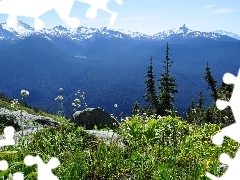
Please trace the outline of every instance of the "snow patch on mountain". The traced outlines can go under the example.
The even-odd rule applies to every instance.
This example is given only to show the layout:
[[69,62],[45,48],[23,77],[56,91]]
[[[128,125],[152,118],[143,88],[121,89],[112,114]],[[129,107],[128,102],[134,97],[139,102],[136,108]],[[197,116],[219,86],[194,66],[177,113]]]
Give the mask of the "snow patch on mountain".
[[117,30],[115,31],[117,31],[132,38],[150,38],[152,37],[145,34],[138,32],[133,32],[129,30],[121,29]]
[[221,35],[213,32],[208,32],[194,31],[187,28],[185,24],[183,26],[178,29],[174,29],[166,31],[160,32],[154,35],[153,38],[153,39],[157,39],[164,40],[169,39],[176,36],[180,37],[184,39],[194,39],[200,37],[205,38],[216,39],[216,40],[221,38]]
[[177,29],[174,29],[157,33],[157,34],[151,36],[138,32],[133,32],[128,30],[120,29],[119,30],[111,29],[110,30],[105,27],[101,28],[95,28],[79,27],[75,29],[73,28],[67,28],[60,25],[55,27],[51,29],[44,29],[37,31],[32,27],[26,24],[21,21],[18,21],[17,27],[13,28],[9,28],[5,23],[0,24],[0,39],[21,39],[33,35],[41,36],[50,40],[55,37],[67,38],[76,41],[82,41],[87,39],[94,38],[97,36],[107,38],[118,38],[122,39],[124,38],[128,39],[141,40],[167,40],[173,38],[190,39],[194,39],[199,37],[206,38],[215,39],[215,40],[223,38],[223,34],[233,38],[240,39],[239,35],[233,33],[222,31],[210,32],[206,32],[194,31],[187,28],[185,24],[181,27]]
[[11,28],[6,25],[6,23],[3,23],[1,24],[2,28],[3,29],[12,33],[16,35],[17,36],[27,36],[33,33],[34,33],[34,28],[33,28],[30,26],[26,24],[21,21],[18,21],[17,26],[15,28]]
[[238,40],[240,40],[240,35],[239,35],[235,33],[225,31],[221,30],[218,30],[214,31],[214,33],[218,33],[219,34],[228,36],[234,38]]

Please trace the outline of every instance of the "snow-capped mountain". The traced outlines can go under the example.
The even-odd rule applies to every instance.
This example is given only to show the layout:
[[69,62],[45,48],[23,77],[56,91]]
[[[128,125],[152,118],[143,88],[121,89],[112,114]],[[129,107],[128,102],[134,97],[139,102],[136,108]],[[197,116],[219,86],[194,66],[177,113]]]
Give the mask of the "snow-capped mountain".
[[236,34],[237,33],[227,32],[222,30],[218,30],[213,32],[216,33],[223,35],[226,35],[233,38],[240,40],[240,35]]
[[154,39],[160,39],[164,40],[165,39],[169,39],[176,36],[180,37],[184,39],[194,39],[199,37],[213,39],[217,40],[222,38],[222,35],[217,33],[211,32],[206,32],[194,31],[187,28],[184,23],[184,25],[178,29],[176,29],[160,32],[154,35],[153,38]]
[[124,38],[138,40],[168,40],[174,38],[187,39],[204,38],[218,40],[226,40],[226,36],[222,35],[226,35],[230,38],[227,40],[234,40],[231,38],[240,39],[239,35],[222,31],[210,32],[205,32],[195,31],[191,30],[184,25],[178,29],[176,29],[160,32],[152,36],[148,35],[138,32],[134,32],[127,30],[122,29],[118,30],[113,30],[115,29],[110,30],[106,28],[94,28],[78,27],[77,29],[67,28],[60,25],[55,27],[52,29],[43,29],[39,31],[35,31],[34,28],[26,24],[19,20],[16,28],[10,28],[4,23],[0,24],[0,39],[9,39],[16,40],[24,38],[33,35],[44,37],[51,41],[52,38],[59,37],[66,38],[77,41],[80,41],[95,37],[96,36],[102,36],[108,38]]
[[[160,64],[164,57],[166,46],[166,41],[169,42],[172,54],[171,58],[174,62],[173,71],[178,81],[179,95],[179,102],[176,106],[180,112],[186,112],[191,100],[199,91],[199,87],[204,88],[206,84],[202,80],[204,68],[208,62],[216,73],[216,80],[221,82],[222,74],[227,71],[234,72],[239,64],[239,59],[240,53],[239,49],[240,45],[236,39],[213,32],[203,32],[191,30],[185,24],[182,27],[158,33],[152,36],[147,35],[140,32],[134,32],[122,29],[118,30],[109,30],[106,28],[93,28],[79,27],[76,29],[67,28],[62,26],[57,26],[51,29],[43,29],[39,31],[34,30],[31,26],[19,21],[16,28],[10,28],[4,23],[0,25],[0,79],[2,80],[0,86],[0,92],[12,98],[17,98],[22,88],[29,90],[31,94],[27,99],[32,107],[38,107],[42,110],[49,106],[50,112],[54,113],[58,111],[56,104],[54,100],[58,94],[57,89],[62,86],[65,90],[64,96],[66,100],[65,112],[71,115],[73,110],[68,104],[71,104],[75,93],[79,88],[87,93],[88,103],[89,107],[96,107],[100,106],[108,112],[116,112],[117,115],[123,112],[127,115],[131,113],[133,103],[137,100],[141,103],[141,98],[144,91],[144,79],[149,63],[149,58],[153,57],[156,68],[156,74],[160,75],[162,65]],[[112,105],[118,102],[118,112]]]
[[21,21],[18,21],[17,26],[15,28],[11,28],[6,25],[6,23],[2,23],[0,26],[1,38],[4,38],[4,36],[3,32],[9,32],[10,35],[11,33],[14,38],[14,36],[21,37],[28,36],[32,34],[34,32],[34,28],[33,28],[30,26],[26,24]]
[[116,30],[121,33],[129,36],[133,38],[145,38],[150,39],[151,37],[151,36],[144,34],[140,32],[133,32],[129,30],[119,29],[120,30]]

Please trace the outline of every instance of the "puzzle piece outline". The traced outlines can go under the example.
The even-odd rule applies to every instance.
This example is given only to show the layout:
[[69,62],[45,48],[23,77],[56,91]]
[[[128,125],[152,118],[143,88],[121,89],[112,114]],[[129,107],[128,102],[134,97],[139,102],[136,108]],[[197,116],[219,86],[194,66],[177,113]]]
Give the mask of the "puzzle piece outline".
[[206,176],[209,178],[211,178],[213,180],[230,180],[228,179],[234,180],[238,180],[240,176],[239,165],[240,167],[240,150],[239,148],[234,158],[230,158],[230,156],[228,154],[224,153],[221,154],[219,158],[219,161],[224,164],[227,164],[228,166],[227,171],[220,177],[215,176],[212,174],[208,172],[206,172]]
[[[112,0],[78,0],[76,1],[82,2],[86,4],[89,4],[91,7],[87,10],[86,15],[89,19],[95,19],[97,15],[97,11],[100,10],[100,9],[105,11],[111,14],[111,16],[108,27],[107,28],[107,29],[111,29],[113,27],[114,23],[116,20],[118,13],[113,11],[110,11],[107,7],[108,3]],[[116,1],[118,5],[122,5],[123,3],[123,1],[121,0],[114,0]]]
[[[224,137],[225,136],[230,138],[234,140],[239,143],[240,143],[240,135],[238,135],[238,132],[240,128],[240,112],[238,115],[238,101],[240,98],[240,89],[240,68],[237,76],[232,75],[234,74],[226,73],[224,74],[223,79],[224,83],[229,84],[234,84],[232,95],[229,101],[219,100],[216,101],[216,105],[219,110],[223,110],[229,106],[231,108],[235,118],[235,123],[223,128],[222,130],[215,135],[214,135],[212,139],[213,143],[217,145],[221,145],[223,143]],[[237,83],[238,81],[239,79],[239,83]]]
[[[70,14],[73,7],[75,1],[85,3],[91,6],[87,11],[86,16],[90,19],[95,19],[97,15],[97,11],[100,9],[105,11],[111,14],[111,17],[107,28],[110,29],[112,28],[116,20],[118,13],[110,10],[106,7],[111,0],[20,0],[22,1],[16,0],[0,0],[0,14],[7,14],[9,15],[6,22],[8,27],[13,28],[17,26],[17,16],[20,16],[34,18],[34,24],[35,30],[42,30],[45,25],[43,21],[38,17],[44,14],[51,10],[55,10],[60,18],[71,28],[75,28],[79,27],[80,23],[79,19],[74,17],[70,17]],[[119,5],[123,4],[123,0],[115,0]]]
[[[232,95],[229,101],[219,100],[216,101],[216,105],[219,110],[223,110],[227,107],[229,106],[232,110],[235,119],[235,123],[223,128],[220,132],[216,133],[212,138],[213,143],[218,146],[222,145],[222,144],[224,140],[224,136],[228,137],[234,140],[239,143],[240,143],[240,136],[239,132],[240,126],[240,112],[238,115],[238,102],[240,98],[240,68],[237,76],[232,75],[234,74],[229,73],[225,73],[223,77],[223,82],[227,84],[234,84]],[[221,177],[217,177],[208,172],[206,172],[206,176],[211,179],[214,180],[225,180],[229,179],[236,180],[240,178],[240,173],[239,169],[237,169],[240,165],[240,150],[239,148],[234,158],[232,159],[225,153],[221,154],[219,160],[221,163],[229,165],[227,170]]]
[[12,126],[8,126],[4,128],[4,133],[5,139],[1,139],[0,142],[0,147],[8,146],[9,145],[13,145],[15,144],[14,135],[15,130]]
[[[39,17],[49,11],[53,9],[57,12],[58,16],[64,21],[65,21],[68,26],[75,28],[78,26],[79,22],[78,18],[73,18],[69,17],[73,4],[76,0],[49,0],[51,1],[45,0],[20,0],[22,1],[16,0],[3,0],[1,1],[0,2],[0,13],[4,14],[8,14],[9,16],[7,19],[7,25],[12,28],[17,26],[17,16],[22,16],[27,17],[34,18],[34,25],[36,30],[40,30],[44,28],[44,23]],[[30,8],[25,8],[27,7],[32,7]]]
[[25,165],[30,166],[37,164],[38,166],[38,174],[37,172],[38,178],[36,179],[41,180],[49,179],[54,180],[59,180],[57,176],[56,176],[52,173],[52,169],[56,168],[60,165],[60,161],[56,158],[55,157],[51,158],[47,164],[45,164],[39,155],[36,156],[28,155],[24,158],[24,161]]
[[[56,168],[60,165],[60,161],[55,157],[51,158],[47,164],[44,163],[39,155],[35,156],[27,155],[24,159],[24,161],[25,165],[30,166],[36,164],[38,165],[38,169],[37,173],[38,177],[38,180],[45,180],[45,178],[53,180],[59,180],[57,176],[56,176],[52,173],[52,169]],[[15,130],[12,126],[8,126],[4,128],[4,131],[5,139],[1,139],[0,142],[0,143],[2,147],[4,146],[13,145],[15,144],[14,137],[13,139]],[[0,170],[2,171],[6,171],[9,167],[8,162],[5,160],[1,160],[0,163]],[[13,180],[24,180],[24,176],[22,172],[17,172],[12,175]]]

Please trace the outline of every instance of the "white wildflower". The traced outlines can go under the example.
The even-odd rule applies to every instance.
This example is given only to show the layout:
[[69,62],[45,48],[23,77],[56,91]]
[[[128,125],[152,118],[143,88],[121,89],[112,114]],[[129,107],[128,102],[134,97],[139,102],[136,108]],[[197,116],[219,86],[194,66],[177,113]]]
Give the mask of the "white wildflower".
[[15,108],[15,106],[19,104],[18,99],[13,99],[11,102],[11,107],[14,108]]
[[56,100],[61,101],[63,100],[63,96],[59,95],[60,96],[56,96],[58,97],[54,99]]
[[22,97],[26,97],[29,96],[29,92],[26,90],[21,90],[21,95]]
[[72,106],[74,107],[78,106],[74,103],[72,103]]
[[74,101],[74,103],[80,103],[80,101],[77,97]]

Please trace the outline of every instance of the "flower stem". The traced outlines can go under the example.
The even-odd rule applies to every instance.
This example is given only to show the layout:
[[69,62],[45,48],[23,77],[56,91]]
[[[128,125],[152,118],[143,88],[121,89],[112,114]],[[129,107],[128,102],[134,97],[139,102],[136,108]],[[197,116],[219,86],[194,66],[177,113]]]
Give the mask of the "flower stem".
[[[20,117],[21,126],[22,136],[23,138],[23,127],[22,116],[22,112],[23,110],[21,105],[20,115],[21,119]],[[24,99],[22,97],[22,99],[24,103]]]

